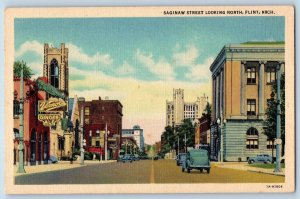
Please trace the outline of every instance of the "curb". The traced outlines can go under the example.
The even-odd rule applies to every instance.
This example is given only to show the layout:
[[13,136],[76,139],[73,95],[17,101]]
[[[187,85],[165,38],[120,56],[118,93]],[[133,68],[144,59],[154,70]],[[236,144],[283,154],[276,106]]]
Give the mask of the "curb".
[[279,176],[284,176],[285,178],[285,174],[281,173],[271,173],[262,171],[250,170],[246,170],[250,172],[260,173],[272,175]]

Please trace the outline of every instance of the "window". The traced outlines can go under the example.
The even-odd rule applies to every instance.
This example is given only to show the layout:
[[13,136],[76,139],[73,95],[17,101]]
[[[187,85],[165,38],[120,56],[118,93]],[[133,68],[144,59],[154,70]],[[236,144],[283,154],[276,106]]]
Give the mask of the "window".
[[268,67],[267,66],[266,71],[267,84],[271,84],[275,82],[276,80],[276,67]]
[[85,115],[88,116],[90,115],[90,107],[85,107],[84,112],[85,110]]
[[247,132],[246,148],[249,149],[258,149],[258,133],[257,129],[256,129],[252,127],[248,129]]
[[256,67],[250,67],[248,68],[247,69],[247,84],[256,84]]
[[65,149],[64,144],[65,146],[65,141],[64,137],[58,137],[58,146],[59,150],[65,150],[64,147]]
[[255,116],[256,114],[256,100],[254,99],[247,99],[247,115],[250,116]]
[[100,147],[100,141],[96,141],[96,147]]
[[51,85],[55,87],[56,88],[60,87],[59,86],[59,72],[58,63],[56,59],[53,59],[50,64],[50,77]]
[[275,142],[274,145],[271,139],[267,139],[267,149],[275,149],[276,147]]
[[18,118],[19,117],[20,107],[20,102],[18,100],[14,100],[13,103],[14,107],[13,105],[13,116],[14,118]]
[[89,118],[85,118],[84,122],[86,123],[84,124],[89,124]]

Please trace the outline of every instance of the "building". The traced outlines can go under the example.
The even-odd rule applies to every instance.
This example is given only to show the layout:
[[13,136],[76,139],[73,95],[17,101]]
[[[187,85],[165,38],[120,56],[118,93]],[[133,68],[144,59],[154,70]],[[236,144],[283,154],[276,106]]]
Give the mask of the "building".
[[[44,126],[42,122],[38,121],[37,112],[37,106],[38,100],[42,100],[46,98],[46,93],[43,91],[38,91],[36,82],[29,79],[24,79],[24,104],[23,108],[24,122],[24,159],[25,165],[47,164],[48,162],[50,150],[49,140],[50,136],[50,131],[49,127]],[[14,164],[19,161],[18,144],[19,146],[19,132],[20,120],[19,116],[20,110],[20,78],[14,76],[14,91],[13,112],[14,130],[13,128],[14,136]]]
[[56,88],[67,96],[68,96],[69,90],[69,77],[68,58],[68,48],[66,48],[64,43],[61,43],[61,44],[60,48],[50,47],[49,48],[49,44],[45,43],[44,46],[44,59],[43,72],[43,76],[47,78],[50,84]]
[[117,100],[110,100],[108,99],[102,100],[100,96],[98,100],[87,101],[83,98],[79,98],[78,102],[79,104],[79,111],[83,110],[84,114],[84,137],[86,140],[86,150],[91,152],[97,151],[103,154],[104,149],[105,145],[105,137],[104,133],[107,129],[107,136],[109,159],[117,159],[119,153],[120,147],[120,140],[122,132],[122,111],[123,105]]
[[156,154],[160,153],[161,151],[161,141],[157,141],[159,142],[155,142],[155,150]]
[[122,129],[122,139],[127,138],[132,138],[134,139],[136,144],[138,147],[140,152],[144,152],[145,150],[144,140],[143,129],[141,129],[139,125],[134,125],[132,129]]
[[[43,76],[47,78],[49,84],[55,88],[62,93],[65,97],[65,102],[68,103],[70,102],[68,98],[69,96],[69,79],[68,56],[68,48],[66,48],[64,43],[61,43],[60,48],[56,48],[51,46],[49,48],[49,44],[45,43],[44,46],[44,55]],[[58,122],[56,125],[51,127],[50,141],[52,150],[49,152],[53,155],[60,158],[64,156],[70,156],[74,149],[74,134],[70,129],[66,130],[65,128],[63,131],[61,122]],[[62,110],[62,118],[66,118],[68,114],[68,109],[66,108],[71,106],[67,106]],[[47,93],[47,100],[53,99],[51,95]]]
[[[265,118],[265,111],[267,107],[267,102],[270,97],[272,84],[276,81],[276,67],[280,67],[280,70],[284,71],[284,53],[285,55],[284,43],[280,42],[249,42],[240,44],[224,46],[210,67],[212,74],[212,115],[211,138],[211,158],[220,160],[222,148],[224,161],[245,161],[250,157],[262,153],[271,155],[271,143],[263,133],[263,121]],[[223,147],[220,146],[223,142]]]
[[199,120],[199,124],[200,130],[199,132],[200,136],[199,144],[204,145],[209,145],[210,143],[210,131],[211,117],[208,115],[204,114]]
[[166,101],[166,126],[178,125],[182,123],[183,119],[193,119],[200,118],[204,110],[207,103],[207,97],[205,94],[201,97],[199,99],[199,96],[195,102],[185,102],[184,99],[184,90],[182,89],[173,89],[173,101]]

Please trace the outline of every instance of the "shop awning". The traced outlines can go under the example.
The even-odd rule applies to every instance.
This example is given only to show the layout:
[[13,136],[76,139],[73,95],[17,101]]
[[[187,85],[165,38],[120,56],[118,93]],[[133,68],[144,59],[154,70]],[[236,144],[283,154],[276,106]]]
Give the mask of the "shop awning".
[[51,85],[46,83],[40,79],[37,80],[38,89],[46,92],[52,96],[55,97],[63,99],[65,99],[65,95],[56,88]]

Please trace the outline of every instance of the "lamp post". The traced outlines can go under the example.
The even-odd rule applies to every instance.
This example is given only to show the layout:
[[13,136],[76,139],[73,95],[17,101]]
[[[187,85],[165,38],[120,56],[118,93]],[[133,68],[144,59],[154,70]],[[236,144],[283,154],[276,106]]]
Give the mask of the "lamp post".
[[187,148],[186,143],[188,139],[186,138],[186,134],[185,132],[185,137],[183,141],[184,141],[185,145],[185,154],[187,152]]
[[218,125],[221,126],[220,137],[220,162],[223,163],[224,157],[223,158],[224,154],[224,148],[223,144],[224,146],[223,140],[224,142],[223,138],[224,124],[227,122],[226,119],[223,119],[223,115],[221,113],[221,118],[218,118],[217,121]]
[[81,118],[80,125],[81,129],[80,144],[80,164],[83,165],[84,165],[84,147],[83,149],[84,142],[83,138],[84,134],[83,123],[83,107],[81,110],[81,115],[80,120]]
[[106,122],[105,131],[105,161],[107,161],[108,157],[108,139],[109,131],[107,129],[107,124]]
[[20,128],[19,135],[19,149],[18,147],[19,153],[19,163],[17,173],[26,173],[24,166],[24,109],[23,111],[24,105],[24,87],[23,70],[24,64],[22,60],[21,74],[20,85],[20,119],[19,130]]
[[276,145],[276,166],[274,172],[281,172],[281,167],[280,162],[281,154],[280,147],[282,143],[281,136],[281,110],[280,103],[281,105],[281,100],[280,93],[281,95],[280,88],[280,83],[281,76],[280,65],[278,65],[277,68],[277,113],[276,130],[276,141],[275,139]]

